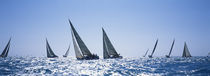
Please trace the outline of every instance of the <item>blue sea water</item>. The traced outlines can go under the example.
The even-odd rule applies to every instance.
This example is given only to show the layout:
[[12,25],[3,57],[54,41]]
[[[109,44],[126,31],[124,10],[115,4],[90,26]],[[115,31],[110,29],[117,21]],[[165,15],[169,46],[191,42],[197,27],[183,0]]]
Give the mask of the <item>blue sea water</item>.
[[57,58],[51,59],[53,58],[39,57],[8,57],[6,58],[0,58],[0,75],[100,75],[98,76],[105,75],[118,75],[116,76],[125,75],[155,75],[156,76],[161,75],[159,76],[165,75],[169,76],[176,75],[185,75],[206,76],[210,76],[210,57],[199,57],[183,58],[179,57],[165,58],[161,57],[153,58],[133,58],[113,59],[109,59],[89,60],[77,60],[73,57],[61,58]]

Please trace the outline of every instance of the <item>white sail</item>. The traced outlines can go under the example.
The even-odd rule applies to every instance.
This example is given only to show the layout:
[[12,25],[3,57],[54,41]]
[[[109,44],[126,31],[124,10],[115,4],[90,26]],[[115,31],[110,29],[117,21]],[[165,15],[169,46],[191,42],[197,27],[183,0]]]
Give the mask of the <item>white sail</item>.
[[192,57],[187,46],[186,42],[185,41],[183,53],[182,57]]
[[103,51],[104,59],[111,57],[116,58],[120,57],[118,53],[116,51],[114,47],[108,37],[106,33],[102,27],[103,35],[103,46],[104,50],[103,48],[104,53]]
[[[70,20],[69,21],[72,30],[72,38],[73,38],[74,48],[75,48],[76,57],[79,57],[80,58],[80,57],[84,57],[84,56],[92,56],[91,52],[89,50],[82,40],[76,31],[75,28],[73,26]],[[80,53],[80,52],[82,52]],[[82,54],[81,54],[82,53]]]
[[47,57],[50,58],[58,57],[59,56],[55,55],[50,46],[47,39],[46,40],[46,45],[47,53]]
[[11,37],[5,48],[0,56],[1,57],[5,58],[6,56],[7,58],[9,50],[10,46]]
[[70,48],[70,44],[68,48],[68,49],[65,54],[64,56],[63,54],[63,57],[67,57],[69,53]]
[[73,34],[73,33],[72,31],[72,36],[74,48],[75,52],[76,58],[83,58],[83,56],[79,47],[77,44],[77,43]]

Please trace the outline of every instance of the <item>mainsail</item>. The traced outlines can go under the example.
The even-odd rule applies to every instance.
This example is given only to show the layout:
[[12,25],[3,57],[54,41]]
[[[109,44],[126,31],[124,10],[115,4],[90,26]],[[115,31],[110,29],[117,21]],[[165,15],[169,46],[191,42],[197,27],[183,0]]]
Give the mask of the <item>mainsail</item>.
[[106,47],[107,47],[104,41],[104,38],[103,41],[103,55],[104,59],[110,58],[109,54],[108,56],[108,51]]
[[83,56],[77,43],[74,36],[73,37],[73,33],[72,32],[72,36],[74,47],[76,58],[78,58],[82,59],[83,57]]
[[104,59],[111,58],[122,58],[122,56],[119,56],[119,55],[116,51],[114,47],[108,37],[106,33],[102,27],[103,35],[103,53]]
[[50,46],[47,39],[46,38],[46,43],[47,55],[48,58],[54,58],[59,56],[55,55]]
[[157,38],[155,45],[151,54],[152,55],[147,56],[151,58],[152,58],[153,55],[155,51],[158,41],[158,40]]
[[91,53],[85,44],[82,40],[77,32],[73,26],[70,20],[69,21],[71,28],[72,37],[75,51],[76,57],[76,58],[81,60],[82,59],[88,59],[86,60],[91,59],[98,59],[100,58],[96,55],[92,54]]
[[186,42],[185,41],[183,53],[182,57],[192,57],[188,49]]
[[174,43],[172,43],[170,51],[168,55],[165,56],[169,58],[171,54],[175,41],[174,39],[173,42]]
[[69,53],[70,48],[70,44],[68,48],[68,49],[65,54],[64,56],[63,54],[63,57],[67,57]]
[[0,56],[0,57],[4,58],[8,56],[9,49],[10,47],[10,45],[11,37],[5,48]]
[[210,57],[210,51],[207,56],[208,57]]
[[149,50],[150,49],[148,49],[143,57],[145,57],[147,54]]

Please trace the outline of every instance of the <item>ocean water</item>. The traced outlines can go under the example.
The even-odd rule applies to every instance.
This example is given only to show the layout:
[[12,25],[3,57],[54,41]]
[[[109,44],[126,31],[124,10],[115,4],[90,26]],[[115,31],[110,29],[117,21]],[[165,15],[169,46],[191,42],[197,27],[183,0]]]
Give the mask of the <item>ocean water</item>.
[[140,58],[142,57],[137,58],[133,58],[113,59],[109,59],[89,60],[77,60],[73,57],[62,58],[57,58],[51,59],[53,58],[39,57],[9,57],[7,58],[0,58],[0,75],[69,75],[73,76],[76,75],[100,75],[98,76],[105,75],[118,75],[116,76],[125,75],[150,75],[148,76],[154,75],[156,76],[161,75],[159,76],[165,75],[169,76],[176,75],[186,75],[205,76],[210,76],[210,57],[202,57],[182,58],[181,57],[163,58],[159,57],[155,58]]

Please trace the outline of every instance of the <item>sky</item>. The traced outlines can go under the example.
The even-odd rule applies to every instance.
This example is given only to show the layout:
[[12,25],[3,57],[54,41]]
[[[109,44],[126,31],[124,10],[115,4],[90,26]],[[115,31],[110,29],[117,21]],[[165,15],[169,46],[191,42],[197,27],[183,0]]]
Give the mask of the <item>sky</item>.
[[184,46],[184,42],[186,42],[188,46],[190,52],[192,56],[206,56],[210,51],[210,1],[208,0],[0,0],[0,52],[2,52],[6,45],[10,37],[12,38],[9,56],[25,56],[46,57],[46,44],[45,39],[47,38],[51,47],[56,55],[61,56],[65,53],[69,45],[71,46],[70,52],[69,56],[75,56],[71,34],[71,30],[68,21],[70,19],[78,33],[89,49],[93,53],[103,56],[102,26],[104,28],[108,36],[118,53],[125,57],[142,57],[148,48],[150,53],[154,46],[157,39],[159,40],[154,56],[165,56],[169,52],[173,39],[176,39],[175,43],[174,48],[172,52],[172,56],[181,56],[183,51]]

